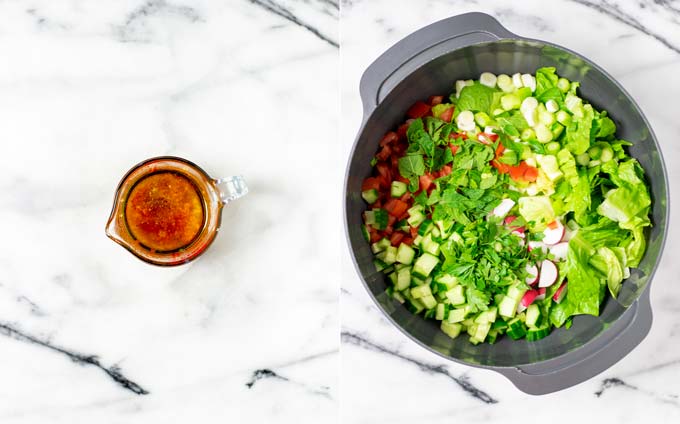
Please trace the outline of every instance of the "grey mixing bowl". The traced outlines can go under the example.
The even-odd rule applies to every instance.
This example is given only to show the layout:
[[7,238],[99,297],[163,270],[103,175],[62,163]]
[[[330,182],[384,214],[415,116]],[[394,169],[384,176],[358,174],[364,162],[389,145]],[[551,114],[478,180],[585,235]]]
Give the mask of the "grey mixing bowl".
[[[424,347],[450,360],[499,372],[511,380],[522,391],[533,394],[545,394],[572,386],[588,379],[612,366],[642,341],[651,327],[652,315],[649,299],[649,285],[661,256],[666,235],[668,211],[667,178],[663,159],[653,132],[638,106],[619,84],[601,68],[579,54],[548,42],[523,38],[511,33],[490,16],[479,13],[468,13],[437,22],[411,34],[389,49],[369,66],[361,79],[360,90],[364,111],[363,120],[350,157],[346,175],[344,199],[346,233],[356,267],[370,295],[389,319],[410,338]],[[647,250],[640,265],[624,283],[618,302],[609,298],[602,307],[600,316],[577,316],[570,330],[558,329],[545,339],[533,342],[504,338],[495,344],[471,345],[464,336],[453,340],[440,331],[436,322],[413,314],[385,293],[387,284],[383,275],[375,271],[370,247],[361,234],[361,214],[366,208],[360,193],[361,181],[372,173],[370,162],[383,135],[404,120],[405,112],[410,105],[431,95],[450,93],[456,79],[476,79],[482,71],[499,74],[530,73],[543,66],[554,66],[560,75],[581,82],[580,94],[598,109],[606,109],[617,124],[619,136],[634,143],[629,152],[644,166],[651,189],[653,226],[647,233]]]

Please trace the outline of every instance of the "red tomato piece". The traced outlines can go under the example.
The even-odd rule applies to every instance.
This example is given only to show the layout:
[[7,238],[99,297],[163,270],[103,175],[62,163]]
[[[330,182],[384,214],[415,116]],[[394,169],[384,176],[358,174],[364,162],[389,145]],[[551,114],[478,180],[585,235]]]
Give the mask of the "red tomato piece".
[[459,149],[460,147],[460,146],[452,144],[449,144],[449,147],[453,155],[455,155]]
[[397,132],[398,137],[401,139],[405,138],[406,136],[407,131],[410,125],[413,121],[413,119],[408,119],[406,122],[398,127]]
[[510,168],[508,165],[504,164],[497,160],[494,160],[490,162],[492,166],[497,169],[500,174],[505,174],[509,172],[509,168]]
[[431,175],[426,174],[424,175],[419,177],[419,184],[420,190],[425,191],[430,187],[434,179]]
[[442,103],[444,98],[444,96],[431,96],[428,101],[428,103],[432,106],[434,106]]
[[421,101],[418,101],[410,107],[407,113],[407,117],[414,119],[421,118],[426,115],[430,112],[430,106]]
[[385,235],[386,236],[390,236],[393,232],[394,231],[392,226],[387,226],[383,232]]
[[383,147],[387,145],[398,141],[399,138],[396,132],[392,131],[391,131],[384,135],[380,142],[380,146]]
[[452,107],[445,110],[441,113],[439,117],[444,121],[447,122],[451,122],[454,110],[453,107]]
[[380,187],[380,181],[378,178],[374,177],[368,177],[363,181],[361,189],[363,191],[374,189],[378,190]]
[[377,155],[376,153],[376,158],[381,161],[384,161],[389,158],[392,152],[392,151],[389,145],[385,145]]
[[523,181],[524,177],[525,167],[521,166],[521,162],[520,165],[512,166],[508,166],[509,170],[510,176],[513,180],[518,181]]
[[534,182],[537,180],[538,174],[538,169],[527,165],[527,167],[524,174],[524,179],[529,182]]
[[410,227],[410,231],[411,237],[415,237],[414,238],[418,235],[418,227]]
[[501,156],[502,156],[505,150],[505,148],[500,142],[496,149],[495,154],[495,158],[497,159]]
[[405,214],[400,215],[397,219],[400,221],[407,219],[409,215],[408,212],[403,213]]
[[399,245],[402,240],[404,239],[405,235],[403,232],[395,232],[391,235],[390,239],[391,245],[395,247]]
[[384,208],[391,215],[395,217],[400,216],[406,212],[408,208],[408,204],[398,199],[391,198],[385,203]]
[[446,165],[442,167],[442,168],[439,172],[440,177],[446,176],[451,174],[452,170],[452,168],[450,165]]
[[407,244],[405,245],[411,246],[413,242],[413,238],[409,237],[405,237],[402,241],[402,243]]

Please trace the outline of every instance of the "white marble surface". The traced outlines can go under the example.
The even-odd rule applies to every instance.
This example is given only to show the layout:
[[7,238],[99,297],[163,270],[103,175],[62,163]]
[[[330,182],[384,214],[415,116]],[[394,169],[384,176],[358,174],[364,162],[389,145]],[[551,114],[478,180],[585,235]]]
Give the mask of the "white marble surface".
[[[664,256],[650,292],[655,318],[650,334],[633,352],[606,372],[582,384],[564,391],[538,398],[521,393],[499,374],[447,362],[414,344],[383,318],[366,293],[346,253],[343,257],[341,307],[343,338],[341,362],[341,392],[343,422],[352,424],[381,422],[398,423],[427,422],[502,423],[529,422],[572,423],[577,422],[598,423],[680,422],[680,292],[676,282],[680,264],[675,258],[680,247],[678,228],[672,225]],[[362,72],[376,57],[398,40],[421,27],[445,17],[471,11],[482,11],[495,16],[511,31],[524,36],[548,40],[582,53],[608,70],[636,99],[650,121],[661,144],[669,172],[671,204],[680,204],[680,190],[677,185],[680,172],[675,164],[680,158],[680,145],[677,141],[680,130],[675,99],[680,98],[680,25],[680,3],[672,1],[598,1],[594,0],[524,1],[433,1],[348,0],[342,2],[341,21],[342,71],[341,75],[342,143],[347,156],[361,120],[361,105],[357,86]],[[487,403],[465,391],[463,386],[476,388],[487,394],[491,403]],[[677,223],[680,213],[674,206],[669,221]]]
[[[0,219],[3,224],[0,264],[0,419],[3,424],[37,423],[330,423],[337,414],[338,306],[340,232],[328,231],[340,222],[340,211],[327,205],[339,204],[340,168],[334,173],[338,153],[337,2],[320,0],[298,1],[131,0],[114,2],[87,0],[20,0],[0,3]],[[135,163],[155,155],[178,155],[196,162],[214,176],[244,174],[251,194],[226,208],[221,233],[205,255],[190,265],[169,269],[148,266],[105,237],[104,228],[119,179]]]

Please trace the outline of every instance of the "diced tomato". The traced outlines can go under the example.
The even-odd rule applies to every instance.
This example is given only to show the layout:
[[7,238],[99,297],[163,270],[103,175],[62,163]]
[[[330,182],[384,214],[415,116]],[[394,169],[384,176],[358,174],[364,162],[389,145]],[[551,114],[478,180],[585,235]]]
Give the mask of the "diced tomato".
[[505,174],[509,172],[509,168],[510,168],[508,165],[504,164],[497,160],[492,160],[491,163],[492,166],[497,169],[500,174]]
[[450,165],[446,165],[442,167],[442,168],[439,172],[439,176],[442,177],[446,176],[451,174],[452,170],[452,168]]
[[413,242],[413,238],[409,237],[405,237],[402,241],[402,243],[407,244],[405,245],[411,246]]
[[406,192],[405,194],[400,197],[400,199],[401,201],[406,202],[410,199],[411,195],[409,192]]
[[449,138],[459,139],[458,138],[462,139],[466,139],[468,138],[466,134],[464,133],[453,133],[449,135]]
[[[398,157],[395,153],[391,158],[390,160],[390,164],[395,173],[398,174]],[[389,146],[386,146],[386,148],[389,148]]]
[[384,235],[386,236],[390,236],[393,232],[394,230],[392,226],[387,226],[383,232]]
[[370,240],[372,244],[380,240],[383,237],[378,233],[379,232],[371,227],[369,227]]
[[380,182],[378,178],[374,177],[368,177],[363,181],[361,189],[363,191],[374,189],[378,190],[380,187]]
[[388,218],[388,226],[393,226],[395,223],[397,219],[395,216],[391,215],[389,215]]
[[391,198],[385,203],[384,208],[391,215],[395,217],[401,216],[408,208],[408,204],[398,199]]
[[404,239],[405,235],[403,232],[397,232],[393,233],[390,238],[390,243],[391,241],[392,246],[398,246],[403,239]]
[[513,166],[509,166],[509,170],[510,176],[513,180],[518,181],[523,181],[524,179],[524,173],[526,170],[526,165],[522,166],[525,162],[521,162],[519,165]]
[[376,165],[376,170],[377,168],[378,172],[383,178],[387,182],[386,186],[390,185],[392,180],[391,173],[391,172],[388,165],[384,162],[380,162]]
[[501,144],[499,143],[496,149],[495,154],[495,158],[497,159],[502,156],[505,150],[505,147]]
[[381,161],[383,161],[387,160],[390,156],[392,152],[392,151],[389,145],[385,145],[377,155],[376,153],[376,158]]
[[380,146],[383,147],[389,144],[397,142],[399,138],[396,132],[391,131],[384,135],[380,142]]
[[397,132],[398,137],[401,139],[405,138],[406,136],[407,131],[410,125],[413,121],[413,119],[408,119],[406,122],[398,127]]
[[398,175],[396,179],[396,180],[402,182],[406,184],[409,184],[409,180],[405,178],[399,174]]
[[537,180],[538,174],[538,169],[527,165],[527,168],[524,174],[524,179],[529,182],[534,182]]
[[460,147],[460,146],[452,144],[449,144],[449,147],[453,155],[455,155],[459,149]]
[[419,184],[420,190],[425,191],[430,187],[433,182],[434,178],[430,175],[426,174],[424,175],[419,177]]
[[407,113],[407,117],[414,119],[420,118],[426,115],[430,112],[430,106],[421,101],[418,101],[410,107]]
[[498,134],[492,133],[481,132],[477,134],[477,136],[478,140],[484,144],[491,144],[495,142],[498,138]]
[[407,219],[409,215],[408,212],[405,212],[397,218],[400,221]]
[[418,234],[418,227],[410,227],[410,232],[411,236],[415,238]]
[[434,106],[442,103],[444,98],[444,96],[431,96],[428,101],[428,103],[432,106]]
[[445,110],[441,113],[439,117],[444,121],[446,122],[450,122],[452,118],[454,110],[454,108],[452,107]]

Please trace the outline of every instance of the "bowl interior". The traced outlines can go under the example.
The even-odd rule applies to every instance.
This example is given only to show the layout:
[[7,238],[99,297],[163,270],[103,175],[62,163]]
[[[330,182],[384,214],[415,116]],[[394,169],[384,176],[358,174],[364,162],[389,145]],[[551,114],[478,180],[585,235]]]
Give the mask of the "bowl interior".
[[506,40],[475,45],[448,53],[433,60],[410,74],[396,85],[366,121],[358,137],[349,165],[346,184],[346,222],[349,241],[357,267],[369,291],[381,309],[410,337],[425,346],[449,358],[477,365],[494,366],[514,366],[552,359],[578,348],[596,337],[621,316],[625,308],[609,298],[602,307],[600,317],[580,316],[575,318],[570,330],[558,329],[546,338],[536,342],[518,341],[503,338],[494,345],[484,344],[473,346],[464,336],[453,340],[444,335],[435,321],[416,316],[384,293],[387,283],[383,274],[376,272],[372,263],[373,256],[360,231],[361,215],[366,206],[360,195],[361,181],[371,173],[370,161],[376,151],[382,135],[403,121],[405,112],[410,105],[431,95],[452,93],[456,79],[476,79],[481,72],[488,71],[498,74],[531,73],[542,66],[555,66],[559,75],[581,83],[580,94],[599,110],[606,109],[617,125],[617,136],[634,143],[629,152],[643,165],[651,188],[652,202],[653,226],[647,233],[647,250],[640,265],[624,283],[620,295],[621,303],[631,305],[644,289],[659,259],[666,225],[667,193],[665,170],[653,133],[636,105],[617,83],[591,62],[562,48],[541,42],[520,40]]

